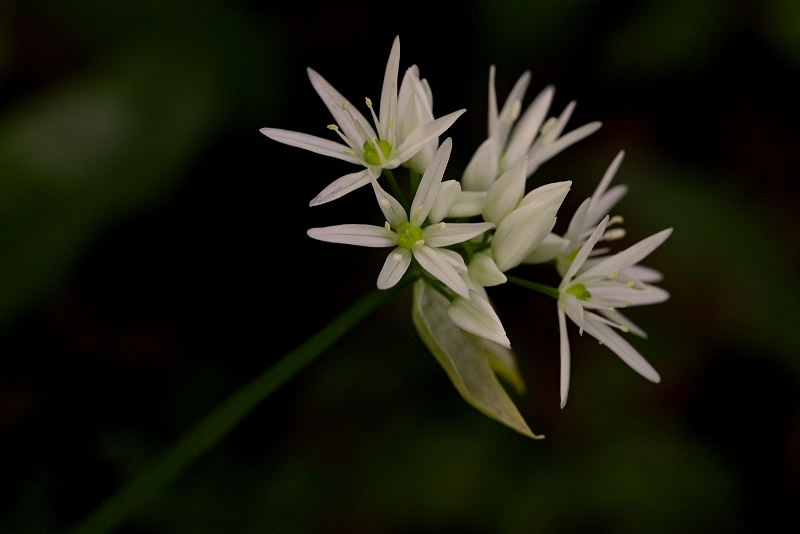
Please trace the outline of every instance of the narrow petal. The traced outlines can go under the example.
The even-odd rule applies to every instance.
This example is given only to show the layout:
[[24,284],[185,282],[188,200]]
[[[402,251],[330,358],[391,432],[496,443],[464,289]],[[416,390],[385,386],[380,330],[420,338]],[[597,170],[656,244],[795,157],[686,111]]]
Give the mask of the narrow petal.
[[451,218],[459,218],[477,216],[482,212],[485,204],[486,192],[462,191],[456,198],[456,199],[447,216]]
[[528,154],[528,168],[527,173],[529,177],[540,165],[553,157],[571,145],[587,137],[596,131],[602,126],[602,122],[592,122],[576,129],[561,137],[551,143],[539,145],[535,143]]
[[625,152],[622,149],[617,155],[608,168],[593,194],[592,195],[592,208],[601,199],[616,173],[624,157]]
[[567,293],[561,293],[558,300],[559,307],[564,310],[567,315],[579,328],[582,335],[585,323],[584,318],[584,309],[581,302],[574,295]]
[[320,75],[311,68],[307,68],[307,73],[314,89],[323,101],[337,123],[342,129],[346,136],[360,146],[370,137],[376,137],[375,132],[362,114],[353,106],[348,106],[348,112],[344,111],[343,107],[349,102]]
[[510,343],[499,319],[491,304],[477,293],[472,291],[469,300],[457,297],[447,309],[447,315],[454,323],[464,330],[471,333],[499,344],[504,347],[510,348]]
[[469,277],[477,284],[484,287],[490,287],[502,284],[506,282],[507,278],[497,266],[494,261],[491,255],[483,252],[474,255],[469,265]]
[[[591,206],[584,223],[584,229],[588,229],[596,226],[605,215],[609,214],[611,210],[628,191],[628,185],[617,185],[604,194],[600,199]],[[592,201],[595,201],[593,196]]]
[[447,163],[448,163],[452,147],[452,142],[451,138],[447,138],[442,144],[435,154],[424,174],[419,185],[410,209],[410,221],[413,226],[420,227],[427,217],[437,197]]
[[[388,139],[390,143],[394,141],[389,134],[390,127],[389,122],[396,122],[397,112],[397,85],[399,69],[400,45],[399,36],[395,36],[389,58],[387,62],[382,89],[379,114],[379,120],[382,130],[381,134],[383,139]],[[393,117],[396,121],[390,121]]]
[[[586,226],[586,219],[591,203],[591,198],[587,198],[581,204],[573,216],[564,237],[572,242],[576,243],[579,242]],[[597,223],[591,226],[596,227]]]
[[[610,218],[607,215],[601,222],[580,250],[570,265],[565,274],[561,284],[558,290],[564,290],[570,284],[572,277],[576,274],[588,257],[594,246],[602,235]],[[610,274],[610,271],[605,273],[606,275]]]
[[550,85],[540,92],[524,113],[517,123],[512,134],[504,157],[506,161],[511,163],[515,161],[520,157],[526,154],[540,129],[550,107],[555,91],[554,87]]
[[348,146],[322,138],[303,133],[272,128],[260,128],[260,132],[271,139],[292,146],[304,149],[326,156],[332,157],[360,165],[364,165],[364,161],[354,155]]
[[441,221],[447,216],[461,192],[461,186],[459,182],[455,180],[450,180],[442,182],[438,194],[428,215],[428,218],[431,223],[435,224]]
[[652,252],[666,240],[672,232],[671,227],[645,239],[623,251],[611,256],[580,275],[584,277],[601,276],[620,271],[638,263]]
[[496,130],[492,137],[496,137],[498,143],[501,147],[505,146],[510,130],[517,118],[521,109],[521,104],[528,86],[531,75],[531,71],[525,71],[514,85],[498,117]]
[[535,264],[544,263],[554,259],[565,252],[566,248],[571,242],[555,234],[550,233],[537,245],[529,255],[521,261],[525,264]]
[[620,357],[624,362],[637,372],[649,380],[656,383],[660,382],[660,377],[656,370],[625,340],[610,327],[602,322],[599,317],[591,313],[587,313],[585,323],[584,321],[586,331],[591,335],[601,341]]
[[559,306],[558,311],[558,315],[560,335],[560,406],[563,410],[567,400],[569,389],[571,363],[570,362],[570,350],[565,313]]
[[429,142],[438,137],[452,125],[458,117],[467,110],[463,109],[439,118],[413,131],[403,142],[397,149],[397,153],[392,155],[392,159],[402,163],[410,158]]
[[463,174],[461,182],[463,191],[487,191],[497,178],[499,155],[500,150],[495,138],[487,138],[478,148],[472,157]]
[[495,81],[496,72],[495,65],[490,65],[489,82],[489,101],[488,124],[488,139],[496,139],[498,136],[498,125],[499,121],[498,112],[498,106],[496,94]]
[[468,288],[455,269],[450,263],[450,259],[435,248],[430,247],[426,245],[417,245],[412,250],[414,257],[424,269],[433,276],[438,279],[459,295],[467,299],[469,298]]
[[402,223],[408,221],[407,215],[405,210],[399,202],[394,197],[389,194],[378,184],[376,179],[372,177],[371,182],[377,198],[380,208],[391,227],[395,228]]
[[466,274],[468,271],[467,267],[462,256],[456,252],[452,250],[441,248],[437,249],[439,255],[444,257],[453,267],[460,275]]
[[443,229],[434,230],[435,225],[430,226],[423,229],[423,238],[426,244],[432,247],[444,247],[463,242],[480,235],[494,227],[493,223],[439,223],[445,225]]
[[397,235],[390,231],[387,231],[384,227],[362,224],[346,224],[335,226],[312,228],[307,231],[308,236],[318,240],[334,243],[349,244],[374,248],[396,246],[397,244]]
[[656,283],[663,280],[663,274],[655,269],[639,265],[633,265],[622,270],[621,273],[635,280],[646,283]]
[[412,254],[410,250],[400,247],[396,247],[387,257],[378,278],[377,285],[378,289],[387,289],[394,286],[400,280],[407,270],[410,264],[412,258]]
[[602,309],[597,311],[611,321],[627,329],[630,333],[646,339],[648,334],[625,316],[616,310],[612,311],[607,309]]
[[398,132],[402,132],[407,108],[410,103],[411,96],[415,91],[415,85],[412,81],[412,79],[418,80],[419,70],[416,65],[413,65],[406,70],[399,88],[397,104],[397,116],[396,120]]
[[359,172],[350,174],[343,176],[336,180],[323,190],[310,202],[309,206],[315,206],[323,204],[339,198],[344,195],[369,183],[371,178],[370,169],[365,169]]
[[486,201],[482,215],[484,220],[498,224],[517,207],[524,195],[526,180],[526,171],[527,159],[523,157],[518,159],[516,163],[502,174],[491,186],[487,192]]

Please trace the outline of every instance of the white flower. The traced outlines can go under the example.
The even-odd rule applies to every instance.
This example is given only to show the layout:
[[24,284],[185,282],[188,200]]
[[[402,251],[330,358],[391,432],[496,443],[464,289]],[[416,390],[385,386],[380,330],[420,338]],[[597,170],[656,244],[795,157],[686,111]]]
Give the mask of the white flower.
[[[533,264],[556,260],[556,267],[561,277],[565,274],[575,256],[600,222],[628,191],[627,185],[619,185],[608,188],[620,165],[624,156],[624,151],[620,151],[608,168],[593,194],[582,203],[576,211],[571,220],[567,230],[563,237],[550,233],[531,253],[523,262]],[[612,225],[623,222],[622,216],[615,216],[610,219],[606,232],[600,237],[599,241],[609,241],[625,237],[625,231],[621,228],[607,229]],[[596,249],[592,251],[592,256],[608,253],[608,249]],[[599,261],[595,258],[587,261],[584,265],[584,269]]]
[[489,95],[489,119],[488,138],[475,152],[463,175],[462,186],[465,191],[486,191],[499,175],[523,157],[527,157],[526,178],[536,171],[540,165],[571,145],[586,137],[600,128],[601,122],[593,122],[580,127],[562,136],[563,131],[575,108],[575,101],[570,102],[558,118],[545,119],[554,95],[554,88],[550,85],[540,92],[520,118],[521,104],[530,79],[530,72],[526,71],[517,81],[499,114],[495,86],[495,66],[490,67]]
[[[609,220],[607,215],[575,256],[559,287],[558,310],[561,344],[561,406],[565,406],[569,387],[570,365],[570,352],[566,326],[566,315],[579,326],[581,333],[585,330],[606,345],[634,370],[649,380],[659,383],[660,377],[653,367],[626,341],[611,328],[618,328],[624,332],[631,331],[640,335],[645,334],[618,312],[615,308],[664,302],[670,295],[664,290],[628,276],[622,272],[633,267],[659,246],[671,233],[673,229],[667,229],[647,238],[619,253],[608,257],[586,270],[580,271],[593,248],[605,231]],[[588,310],[598,310],[604,317]]]
[[[386,260],[378,278],[377,287],[384,289],[394,286],[406,272],[413,258],[431,275],[442,282],[456,294],[466,299],[470,298],[468,287],[460,275],[467,271],[463,258],[456,252],[442,248],[474,238],[492,228],[493,223],[445,223],[438,219],[431,219],[429,215],[441,187],[442,177],[451,152],[452,142],[448,137],[437,151],[423,176],[411,206],[409,215],[397,200],[381,188],[373,178],[372,183],[381,209],[387,221],[384,227],[359,224],[348,224],[308,230],[308,235],[318,240],[372,247],[395,247]],[[431,224],[424,227],[427,218]]]
[[329,202],[369,183],[371,179],[379,177],[382,169],[394,169],[424,149],[429,151],[438,138],[465,110],[460,110],[435,120],[432,115],[432,100],[429,87],[419,79],[414,66],[404,78],[404,86],[400,88],[400,98],[397,87],[400,48],[399,37],[396,37],[387,63],[381,95],[379,113],[375,114],[371,100],[367,97],[366,102],[375,124],[375,130],[360,112],[353,106],[320,75],[312,69],[307,69],[312,85],[334,118],[336,122],[328,127],[339,135],[345,144],[302,133],[272,128],[263,128],[259,131],[273,140],[321,154],[364,166],[364,170],[343,176],[328,186],[309,203],[313,206]]

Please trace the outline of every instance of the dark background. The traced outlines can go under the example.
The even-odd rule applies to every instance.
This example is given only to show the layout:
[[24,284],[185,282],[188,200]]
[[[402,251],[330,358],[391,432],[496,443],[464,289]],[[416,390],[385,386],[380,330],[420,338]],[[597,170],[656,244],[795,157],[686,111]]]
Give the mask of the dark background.
[[[48,533],[79,521],[215,405],[374,288],[386,252],[314,242],[304,234],[310,226],[380,221],[371,191],[365,188],[331,204],[310,210],[307,202],[333,179],[356,168],[271,141],[257,131],[267,125],[326,136],[330,117],[308,82],[304,68],[311,65],[356,104],[366,95],[378,101],[385,62],[395,34],[402,36],[401,72],[415,62],[433,87],[435,115],[468,108],[450,131],[455,147],[446,178],[456,178],[486,134],[488,69],[495,63],[501,102],[524,69],[533,71],[525,106],[545,84],[557,85],[553,114],[575,98],[579,104],[568,129],[599,119],[604,128],[539,169],[530,184],[570,179],[574,184],[558,219],[560,232],[620,148],[628,153],[615,181],[632,187],[614,212],[625,215],[626,245],[669,226],[676,231],[646,262],[664,272],[671,301],[629,313],[651,336],[633,343],[663,376],[658,386],[641,379],[608,350],[572,329],[573,367],[569,404],[558,408],[558,333],[553,300],[512,286],[491,291],[520,362],[529,392],[514,399],[533,430],[548,437],[536,443],[487,418],[464,403],[412,329],[408,290],[381,309],[251,414],[233,433],[118,532],[133,533],[325,532],[338,533],[796,532],[800,526],[800,318],[798,314],[800,131],[800,3],[790,0],[654,0],[649,2],[573,0],[463,2],[434,9],[438,2],[292,2],[39,0],[0,3],[0,468],[0,533]],[[520,268],[518,274],[553,283],[542,269]]]

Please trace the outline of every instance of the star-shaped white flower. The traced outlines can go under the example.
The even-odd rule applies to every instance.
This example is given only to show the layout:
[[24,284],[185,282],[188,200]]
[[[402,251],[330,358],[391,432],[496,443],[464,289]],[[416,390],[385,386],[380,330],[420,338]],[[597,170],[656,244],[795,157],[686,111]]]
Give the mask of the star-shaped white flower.
[[527,157],[526,177],[534,173],[540,165],[571,145],[586,137],[600,128],[601,122],[590,122],[562,136],[565,127],[575,108],[575,101],[570,102],[558,118],[552,117],[545,121],[555,91],[552,85],[543,89],[520,117],[521,104],[530,79],[530,72],[526,71],[516,83],[499,114],[495,86],[495,66],[490,67],[489,95],[489,117],[488,138],[475,152],[463,175],[462,186],[465,191],[487,191],[496,178],[523,156]]
[[[612,329],[614,328],[643,335],[645,334],[618,312],[617,308],[663,302],[669,298],[669,294],[664,290],[635,279],[622,272],[633,267],[659,246],[671,233],[673,229],[667,229],[647,238],[619,253],[608,257],[586,270],[580,271],[595,245],[604,233],[609,220],[607,215],[579,251],[566,273],[559,287],[558,310],[561,344],[561,407],[565,405],[568,393],[570,370],[570,350],[566,327],[566,315],[579,326],[581,333],[585,330],[606,345],[634,370],[649,380],[659,383],[660,377],[655,370],[631,345]],[[595,310],[606,316],[596,315]]]
[[442,248],[469,240],[494,227],[493,223],[443,223],[440,218],[430,218],[429,214],[440,191],[442,178],[452,149],[452,141],[448,137],[435,154],[421,180],[408,214],[399,202],[380,187],[373,177],[372,182],[380,207],[386,218],[385,227],[359,224],[348,224],[307,230],[309,236],[323,241],[373,247],[395,247],[387,258],[379,275],[377,284],[379,288],[384,289],[394,286],[406,272],[413,258],[431,275],[442,282],[456,294],[466,299],[470,298],[469,288],[460,275],[468,270],[463,259],[457,252]]
[[375,130],[360,112],[319,74],[308,67],[308,75],[312,85],[337,122],[328,127],[339,135],[344,144],[307,134],[274,128],[263,128],[259,131],[271,139],[293,146],[363,166],[364,170],[340,177],[322,191],[309,204],[313,206],[329,202],[369,183],[371,179],[379,177],[382,169],[394,169],[437,140],[465,110],[456,111],[433,121],[432,114],[432,99],[429,92],[418,78],[418,73],[415,69],[412,76],[404,76],[405,87],[401,86],[399,100],[397,86],[400,49],[399,37],[396,37],[387,63],[382,90],[378,115],[375,114],[371,100],[367,97],[366,102],[375,125]]

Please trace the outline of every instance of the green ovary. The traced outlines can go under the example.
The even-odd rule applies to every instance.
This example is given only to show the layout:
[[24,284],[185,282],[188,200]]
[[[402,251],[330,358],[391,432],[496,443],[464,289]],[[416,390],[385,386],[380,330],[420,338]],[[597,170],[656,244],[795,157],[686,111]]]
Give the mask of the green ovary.
[[396,231],[398,235],[398,245],[405,249],[411,249],[414,245],[416,243],[422,239],[422,232],[421,228],[412,226],[409,222],[404,222],[397,226]]
[[572,286],[566,290],[566,293],[572,294],[580,300],[586,300],[592,297],[584,284],[579,283]]
[[[374,143],[372,139],[371,139],[364,142],[363,146],[364,152],[363,157],[367,164],[374,165],[381,165],[381,160]],[[391,146],[386,140],[377,140],[377,143],[384,157],[388,159],[391,152]]]
[[564,257],[564,260],[571,262],[573,261],[579,252],[581,248],[582,247],[577,247],[568,255]]

